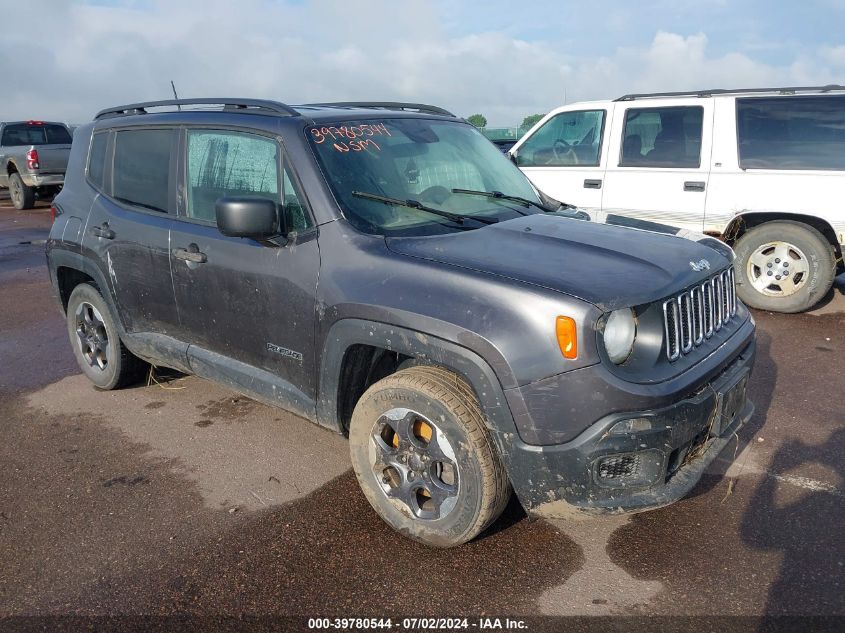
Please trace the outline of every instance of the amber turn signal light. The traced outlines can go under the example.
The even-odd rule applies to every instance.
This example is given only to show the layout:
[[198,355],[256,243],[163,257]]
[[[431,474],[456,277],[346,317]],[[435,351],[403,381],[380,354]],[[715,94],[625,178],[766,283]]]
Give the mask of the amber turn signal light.
[[568,359],[575,359],[577,356],[577,341],[576,324],[575,320],[570,317],[562,316],[558,316],[556,322],[556,336],[561,351],[564,357]]

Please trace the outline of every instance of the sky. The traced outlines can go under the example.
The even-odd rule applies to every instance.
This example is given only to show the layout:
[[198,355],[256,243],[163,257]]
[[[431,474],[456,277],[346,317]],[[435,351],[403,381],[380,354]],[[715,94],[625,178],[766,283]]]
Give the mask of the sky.
[[0,39],[0,120],[37,118],[82,123],[103,107],[171,97],[170,80],[174,80],[180,97],[233,96],[274,99],[290,103],[351,100],[399,100],[436,104],[463,116],[482,112],[491,126],[518,125],[525,116],[576,101],[614,98],[629,92],[845,83],[845,0],[640,0],[636,1],[582,0],[113,0],[0,0],[4,25]]

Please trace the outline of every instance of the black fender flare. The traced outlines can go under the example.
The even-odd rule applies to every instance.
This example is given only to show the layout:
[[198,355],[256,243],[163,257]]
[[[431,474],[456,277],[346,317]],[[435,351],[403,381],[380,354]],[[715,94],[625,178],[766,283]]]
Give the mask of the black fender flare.
[[449,369],[462,376],[472,386],[485,414],[485,422],[494,437],[507,436],[517,437],[516,427],[499,380],[490,365],[481,357],[470,349],[431,334],[385,323],[347,317],[333,324],[326,337],[321,359],[317,404],[317,417],[320,424],[342,432],[338,418],[338,393],[341,369],[346,352],[353,345],[360,344],[380,347]]

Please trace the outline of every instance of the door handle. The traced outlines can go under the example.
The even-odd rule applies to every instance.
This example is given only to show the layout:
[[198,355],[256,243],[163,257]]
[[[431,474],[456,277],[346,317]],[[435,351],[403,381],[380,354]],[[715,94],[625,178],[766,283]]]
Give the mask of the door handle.
[[110,240],[115,238],[115,232],[109,228],[108,222],[103,222],[100,226],[96,226],[89,228],[89,233],[97,237]]
[[684,191],[688,191],[701,192],[705,191],[705,182],[701,181],[684,181]]
[[597,189],[601,189],[602,185],[602,179],[585,179],[583,183],[584,188]]
[[195,244],[191,244],[188,249],[180,248],[173,249],[172,253],[175,258],[195,263],[207,263],[207,257],[205,253],[200,252]]

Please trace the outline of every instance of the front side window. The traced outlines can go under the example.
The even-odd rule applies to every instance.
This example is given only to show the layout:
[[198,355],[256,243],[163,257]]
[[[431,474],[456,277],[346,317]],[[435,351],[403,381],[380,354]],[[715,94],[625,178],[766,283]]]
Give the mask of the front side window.
[[216,222],[215,204],[218,198],[232,196],[256,196],[270,198],[278,203],[280,174],[279,167],[279,146],[275,140],[252,134],[224,131],[188,130],[187,168],[187,213],[189,217],[210,222]]
[[55,144],[71,144],[72,138],[67,128],[62,125],[38,123],[21,123],[4,126],[2,139],[0,139],[2,146],[38,145]]
[[676,168],[699,168],[703,122],[703,108],[699,106],[683,107],[630,108],[626,111],[621,155],[619,165],[626,166]]
[[170,163],[175,131],[167,129],[141,129],[137,130],[124,130],[116,132],[113,169],[113,197],[120,201],[154,211],[171,212],[170,203]]
[[[397,235],[421,235],[473,229],[503,219],[509,219],[523,213],[536,213],[536,208],[489,196],[495,191],[539,203],[538,195],[524,175],[476,129],[466,123],[413,117],[334,122],[310,127],[306,131],[324,174],[346,217],[359,229],[371,233]],[[412,204],[385,203],[366,198],[360,194],[381,196]],[[447,213],[452,217],[435,214],[413,207],[416,203]]]
[[740,168],[841,170],[845,168],[845,96],[841,95],[747,98],[737,99],[737,125]]
[[605,114],[604,110],[564,112],[552,117],[520,146],[517,156],[517,163],[522,167],[545,166],[598,166],[600,161],[601,145]]
[[292,172],[290,166],[286,163],[283,172],[283,206],[282,210],[286,217],[286,225],[290,231],[301,232],[309,228],[313,225],[306,211],[304,203],[304,199],[292,177]]

